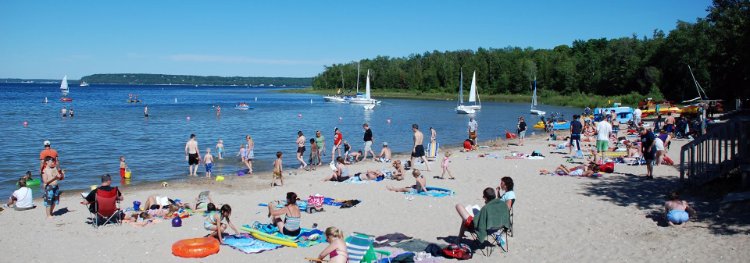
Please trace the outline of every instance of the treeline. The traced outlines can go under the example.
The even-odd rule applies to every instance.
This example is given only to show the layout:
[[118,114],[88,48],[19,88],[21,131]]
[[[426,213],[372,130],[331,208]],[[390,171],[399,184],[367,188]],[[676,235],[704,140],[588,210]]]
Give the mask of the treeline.
[[231,77],[209,76],[175,75],[120,73],[118,74],[95,74],[84,77],[80,79],[90,84],[117,84],[140,85],[166,84],[181,85],[235,85],[242,86],[246,85],[253,86],[261,85],[288,86],[311,86],[312,78],[263,77]]
[[[571,46],[561,45],[551,49],[541,49],[510,47],[504,48],[480,48],[476,50],[434,51],[397,58],[383,56],[359,61],[362,71],[360,79],[363,84],[365,71],[370,69],[372,89],[411,91],[418,93],[457,92],[459,79],[459,70],[463,68],[465,85],[470,82],[472,72],[477,71],[477,84],[481,92],[487,94],[509,94],[530,93],[532,80],[536,77],[538,89],[564,94],[594,94],[608,96],[637,93],[679,101],[699,96],[687,66],[692,67],[696,79],[704,88],[710,97],[727,99],[750,96],[750,0],[715,0],[706,18],[700,18],[693,22],[678,21],[675,29],[666,34],[656,29],[650,37],[633,36],[615,39],[596,39],[574,41]],[[326,66],[325,70],[313,79],[313,87],[317,89],[353,88],[357,81],[357,62]]]

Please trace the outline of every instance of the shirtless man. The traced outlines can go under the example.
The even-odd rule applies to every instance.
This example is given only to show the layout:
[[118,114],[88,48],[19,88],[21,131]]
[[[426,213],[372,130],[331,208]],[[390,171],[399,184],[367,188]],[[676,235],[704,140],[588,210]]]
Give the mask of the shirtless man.
[[185,148],[185,157],[188,162],[189,166],[189,176],[197,176],[197,172],[200,161],[200,154],[195,134],[190,134],[190,140],[186,143]]
[[412,168],[414,165],[414,158],[421,158],[426,166],[426,171],[431,171],[429,167],[428,160],[426,159],[425,152],[423,145],[423,134],[418,128],[418,124],[413,124],[412,129],[414,133],[413,138],[414,144],[410,160]]
[[436,142],[437,134],[436,130],[432,127],[430,127],[430,134],[431,132],[430,142],[431,144],[435,144]]
[[671,112],[667,113],[667,115],[668,115],[665,121],[665,125],[664,130],[669,134],[673,133],[675,130],[675,125],[676,121],[674,117],[675,116],[672,116]]
[[52,218],[55,206],[59,203],[60,192],[58,184],[58,181],[64,179],[64,175],[56,167],[52,157],[46,157],[45,160],[46,166],[42,173],[42,177],[44,190],[43,195],[43,200],[46,210],[47,218],[50,219]]
[[380,153],[376,158],[375,160],[381,162],[390,162],[390,161],[392,157],[392,153],[389,147],[387,142],[383,142],[383,147]]

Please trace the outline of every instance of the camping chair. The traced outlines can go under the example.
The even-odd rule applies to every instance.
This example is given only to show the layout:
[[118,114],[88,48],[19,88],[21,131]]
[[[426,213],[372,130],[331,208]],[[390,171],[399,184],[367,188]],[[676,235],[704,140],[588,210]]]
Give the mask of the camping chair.
[[120,217],[122,212],[118,207],[117,197],[118,199],[118,188],[114,187],[109,191],[105,191],[101,189],[97,189],[95,198],[94,207],[94,211],[92,214],[92,225],[96,228],[102,225],[106,225],[107,223],[111,223],[120,225],[121,223]]
[[510,226],[508,230],[508,235],[509,233],[510,237],[513,237],[514,233],[513,231],[514,215],[514,207],[516,199],[511,199],[511,207],[509,208],[510,216]]
[[[386,251],[375,250],[373,246],[374,238],[373,236],[355,232],[345,239],[347,247],[348,261],[352,263],[366,262],[367,263],[379,260],[378,257],[382,258],[383,256],[388,257],[392,254],[390,252]],[[391,261],[387,258],[388,262]]]
[[[509,242],[508,240],[509,232],[512,232],[512,218],[510,215],[512,215],[511,209],[508,209],[509,212],[509,221],[507,225],[499,224],[501,225],[493,226],[489,227],[486,231],[487,237],[485,241],[480,241],[475,228],[468,231],[476,242],[481,253],[485,256],[490,256],[494,250],[494,246],[498,246],[505,252],[509,252]],[[512,204],[516,201],[513,199]]]

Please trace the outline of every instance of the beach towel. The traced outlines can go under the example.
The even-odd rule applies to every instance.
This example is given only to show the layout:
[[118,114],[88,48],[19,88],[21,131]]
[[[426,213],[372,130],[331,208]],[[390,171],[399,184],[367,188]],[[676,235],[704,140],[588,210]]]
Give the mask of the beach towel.
[[[298,200],[296,203],[300,210],[306,210],[308,205],[307,201]],[[282,201],[276,205],[277,210],[278,209],[282,208],[286,205],[286,201]],[[266,203],[259,203],[258,206],[266,207],[269,205]]]
[[224,240],[224,244],[232,248],[240,251],[246,254],[255,254],[280,248],[283,246],[279,245],[273,244],[256,239],[249,235],[233,235],[229,236],[225,236]]
[[438,155],[439,143],[435,142],[433,145],[433,143],[429,143],[428,147],[428,151],[427,158],[428,158],[432,159],[437,158]]
[[291,237],[283,234],[279,232],[277,227],[270,224],[262,224],[256,221],[252,225],[243,225],[242,229],[256,229],[262,232],[280,239],[288,240],[297,243],[298,247],[309,247],[314,246],[321,243],[326,242],[325,235],[323,231],[316,229],[305,228],[301,228],[299,235],[295,237]]
[[408,240],[410,240],[414,237],[406,236],[405,234],[399,233],[391,233],[393,234],[388,234],[380,236],[375,238],[374,243],[374,247],[378,247],[393,246],[399,243]]
[[370,182],[370,180],[366,180],[364,181],[358,176],[362,173],[358,173],[356,174],[350,178],[344,181],[343,182],[343,183],[352,184],[366,184]]
[[449,189],[434,187],[428,187],[430,186],[426,187],[427,191],[423,192],[419,192],[415,191],[404,192],[404,194],[411,195],[419,195],[433,197],[441,197],[450,196],[455,194],[455,192]]

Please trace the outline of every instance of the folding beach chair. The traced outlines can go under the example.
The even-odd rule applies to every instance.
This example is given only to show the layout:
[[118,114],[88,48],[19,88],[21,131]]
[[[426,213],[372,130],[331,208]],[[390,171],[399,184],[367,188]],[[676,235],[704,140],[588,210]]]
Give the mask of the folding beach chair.
[[509,208],[510,216],[510,226],[508,230],[508,235],[509,233],[510,237],[513,237],[514,233],[513,231],[514,215],[514,207],[516,199],[511,199],[511,207]]
[[[496,225],[490,226],[486,231],[487,236],[486,240],[480,241],[476,231],[479,231],[475,229],[468,230],[469,232],[478,245],[480,252],[485,256],[490,256],[494,250],[494,246],[498,246],[505,252],[509,252],[509,245],[508,238],[509,234],[512,230],[512,215],[511,209],[508,209],[509,217],[507,222],[503,223],[504,220],[498,220],[493,222],[498,224]],[[481,209],[488,209],[486,206]],[[514,203],[515,199],[511,202]]]
[[367,263],[380,260],[377,257],[388,257],[392,254],[390,252],[386,251],[375,250],[373,246],[374,236],[364,234],[355,232],[345,239],[347,247],[348,261],[351,263],[356,263],[363,262]]
[[121,218],[122,211],[118,208],[117,199],[118,188],[114,187],[109,191],[105,191],[101,189],[97,189],[95,198],[94,211],[92,214],[92,224],[95,228],[110,223],[121,225]]

